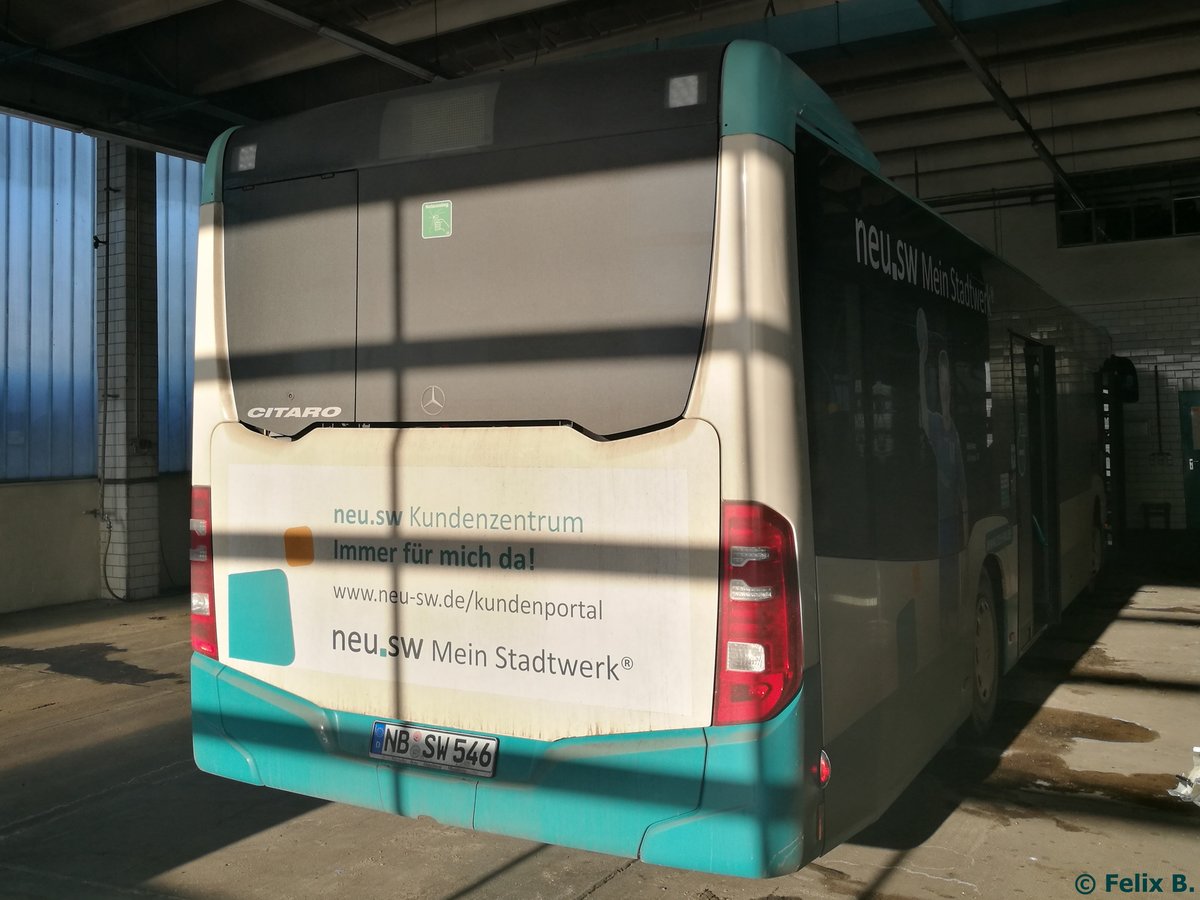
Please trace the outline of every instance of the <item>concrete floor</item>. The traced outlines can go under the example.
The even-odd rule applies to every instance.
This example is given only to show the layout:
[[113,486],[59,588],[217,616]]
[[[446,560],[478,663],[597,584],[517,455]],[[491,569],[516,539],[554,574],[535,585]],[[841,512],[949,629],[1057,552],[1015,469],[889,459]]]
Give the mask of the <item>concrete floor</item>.
[[1087,872],[1099,881],[1095,896],[1106,896],[1105,875],[1161,877],[1169,895],[1175,874],[1200,887],[1200,807],[1167,796],[1200,741],[1200,578],[1191,570],[1128,561],[1111,570],[1095,596],[1078,602],[1006,681],[997,729],[985,745],[945,749],[876,825],[795,875],[767,881],[746,881],[657,868],[629,860],[464,831],[229,782],[199,773],[192,764],[188,712],[188,619],[183,596],[127,605],[99,601],[0,617],[0,897],[9,898],[445,898],[789,898],[985,898],[1078,896],[1075,880]]

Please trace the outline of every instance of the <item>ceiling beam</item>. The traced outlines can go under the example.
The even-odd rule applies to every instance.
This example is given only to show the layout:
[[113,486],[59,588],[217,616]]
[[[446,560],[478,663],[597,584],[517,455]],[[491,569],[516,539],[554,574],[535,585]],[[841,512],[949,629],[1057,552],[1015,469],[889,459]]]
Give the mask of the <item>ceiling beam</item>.
[[[1062,59],[1082,60],[1090,55],[1114,50],[1131,51],[1153,58],[1159,51],[1146,45],[1177,41],[1192,41],[1200,35],[1200,7],[1146,26],[1144,20],[1139,19],[1139,28],[1126,24],[1118,34],[1103,29],[1085,34],[1068,31],[1053,31],[1048,26],[1035,34],[1022,34],[1019,39],[1006,41],[1002,49],[989,55],[990,67],[997,71],[1012,66],[1023,67],[1046,63],[1057,66]],[[832,96],[856,93],[893,86],[900,81],[915,82],[961,72],[960,60],[931,58],[927,43],[915,43],[872,58],[859,57],[811,62],[806,68]],[[1071,26],[1082,28],[1072,20]]]
[[422,81],[428,82],[436,80],[439,76],[397,55],[390,45],[363,31],[347,27],[337,27],[303,15],[271,0],[240,0],[243,4],[292,24],[320,37],[341,45],[352,52],[370,57],[407,73]]
[[[376,17],[359,29],[336,29],[348,34],[352,33],[360,41],[369,40],[397,58],[394,47],[474,27],[492,21],[556,6],[567,0],[440,0],[435,4],[416,5]],[[204,94],[220,92],[344,60],[364,51],[327,33],[329,41],[302,44],[272,53],[265,48],[246,66],[221,73],[199,83],[195,89]],[[272,0],[241,0],[262,10],[261,1],[285,11],[281,16],[313,33],[318,33],[311,24],[321,24],[281,7]],[[427,73],[425,80],[432,80],[434,73]]]
[[1035,154],[1049,168],[1055,179],[1059,183],[1079,209],[1087,209],[1086,204],[1073,187],[1067,174],[1024,116],[1017,108],[985,64],[970,46],[954,21],[937,0],[917,0],[937,28],[947,39],[955,51],[974,74],[1005,114],[1019,126],[1030,141]]
[[231,124],[250,124],[256,120],[239,113],[213,104],[203,99],[164,89],[120,75],[60,57],[37,48],[0,40],[0,68],[22,64],[33,65],[61,72],[84,80],[146,99],[152,100],[169,109],[192,110]]
[[214,3],[218,0],[114,0],[106,4],[93,4],[91,13],[84,15],[65,15],[61,26],[47,34],[43,42],[46,49],[59,50],[177,15]]

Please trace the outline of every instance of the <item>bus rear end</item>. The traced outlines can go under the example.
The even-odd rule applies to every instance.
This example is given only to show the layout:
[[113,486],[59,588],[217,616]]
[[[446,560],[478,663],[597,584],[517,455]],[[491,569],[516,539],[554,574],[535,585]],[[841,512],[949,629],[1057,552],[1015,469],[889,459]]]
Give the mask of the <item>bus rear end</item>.
[[797,340],[789,316],[796,289],[790,153],[761,135],[721,136],[721,51],[705,50],[456,83],[344,104],[223,136],[210,156],[202,211],[192,529],[193,707],[196,762],[225,777],[449,824],[699,869],[754,877],[791,871],[818,854],[822,842],[815,648],[803,624],[812,566],[804,503]]

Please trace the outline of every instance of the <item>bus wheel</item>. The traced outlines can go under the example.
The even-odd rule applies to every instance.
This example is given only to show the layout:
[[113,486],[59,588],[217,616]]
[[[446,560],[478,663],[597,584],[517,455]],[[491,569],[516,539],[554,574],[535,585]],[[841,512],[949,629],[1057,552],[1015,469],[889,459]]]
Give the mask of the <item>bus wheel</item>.
[[988,573],[984,572],[981,576],[978,584],[975,608],[975,662],[972,683],[972,705],[970,718],[968,722],[969,735],[977,737],[983,735],[989,727],[995,714],[1001,671],[1001,655],[1000,634],[994,584]]

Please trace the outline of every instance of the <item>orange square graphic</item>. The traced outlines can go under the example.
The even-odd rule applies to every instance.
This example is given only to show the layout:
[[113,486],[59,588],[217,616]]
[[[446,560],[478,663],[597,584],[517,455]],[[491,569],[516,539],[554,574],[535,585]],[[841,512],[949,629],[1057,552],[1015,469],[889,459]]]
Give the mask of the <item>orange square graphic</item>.
[[284,538],[285,555],[289,566],[302,566],[311,564],[315,558],[312,529],[304,525],[285,529]]

